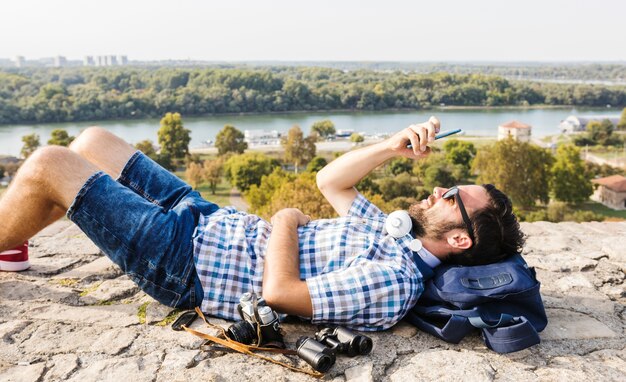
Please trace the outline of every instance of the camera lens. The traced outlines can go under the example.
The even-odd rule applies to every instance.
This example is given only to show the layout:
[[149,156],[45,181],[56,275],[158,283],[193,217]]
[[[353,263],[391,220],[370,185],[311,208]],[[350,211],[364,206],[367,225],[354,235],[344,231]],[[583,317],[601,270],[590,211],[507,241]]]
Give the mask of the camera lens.
[[238,342],[249,345],[254,343],[257,341],[257,337],[256,328],[250,323],[246,321],[240,321],[227,328],[226,335],[231,339]]

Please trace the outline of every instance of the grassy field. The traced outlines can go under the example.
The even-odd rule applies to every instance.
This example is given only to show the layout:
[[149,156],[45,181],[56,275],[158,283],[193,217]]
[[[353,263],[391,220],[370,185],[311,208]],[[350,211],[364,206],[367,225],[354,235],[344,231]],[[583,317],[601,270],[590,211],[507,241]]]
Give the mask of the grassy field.
[[600,203],[592,201],[589,201],[580,206],[580,209],[586,211],[591,211],[598,214],[605,216],[605,218],[612,220],[626,220],[626,210],[617,211],[609,208],[605,206]]
[[[208,184],[204,183],[198,186],[197,190],[202,196],[205,199],[220,206],[230,205],[230,191],[232,187],[229,182],[224,179],[218,185],[216,189],[216,193],[212,194],[211,190]],[[174,174],[179,177],[181,180],[186,181],[184,171],[178,171]]]
[[227,181],[224,180],[217,186],[215,194],[212,194],[208,184],[204,183],[198,187],[197,191],[199,191],[203,198],[222,207],[231,204],[229,200],[230,196],[231,185]]

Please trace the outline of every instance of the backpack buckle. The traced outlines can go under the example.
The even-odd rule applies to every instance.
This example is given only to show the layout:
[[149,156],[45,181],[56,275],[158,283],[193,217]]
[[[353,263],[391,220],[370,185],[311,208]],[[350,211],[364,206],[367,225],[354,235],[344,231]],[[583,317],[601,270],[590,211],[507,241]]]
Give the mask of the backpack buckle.
[[495,288],[512,283],[513,279],[511,273],[500,273],[500,274],[478,278],[461,278],[460,283],[465,287],[469,289],[476,289],[480,290],[491,289]]

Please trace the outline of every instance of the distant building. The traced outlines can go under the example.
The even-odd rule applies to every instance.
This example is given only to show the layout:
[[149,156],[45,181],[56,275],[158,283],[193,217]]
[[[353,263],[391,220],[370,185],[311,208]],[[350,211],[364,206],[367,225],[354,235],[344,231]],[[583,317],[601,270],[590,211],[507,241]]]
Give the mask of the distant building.
[[106,66],[116,66],[117,64],[117,57],[114,55],[109,55],[105,56],[105,62]]
[[510,136],[514,139],[521,142],[529,142],[530,140],[532,127],[531,126],[518,121],[510,121],[503,124],[498,127],[498,140],[506,139]]
[[610,208],[617,210],[626,210],[626,177],[619,175],[614,175],[608,177],[592,179],[592,183],[596,184],[596,189],[591,198],[601,203]]
[[126,55],[119,55],[118,58],[118,64],[121,65],[127,65],[128,63],[128,59]]
[[244,130],[244,141],[251,145],[279,145],[281,135],[278,131],[274,130]]
[[562,133],[570,134],[576,132],[585,131],[587,126],[589,122],[594,121],[602,121],[606,119],[610,120],[615,126],[619,121],[620,117],[619,115],[605,116],[600,115],[596,116],[575,116],[573,115],[568,117],[559,124],[559,128]]
[[55,56],[54,59],[53,63],[54,67],[63,67],[67,65],[67,61],[66,57],[62,56]]
[[83,60],[83,65],[86,66],[95,66],[94,56],[85,56]]
[[25,60],[24,56],[16,56],[15,59],[15,66],[19,68],[24,67],[25,65]]

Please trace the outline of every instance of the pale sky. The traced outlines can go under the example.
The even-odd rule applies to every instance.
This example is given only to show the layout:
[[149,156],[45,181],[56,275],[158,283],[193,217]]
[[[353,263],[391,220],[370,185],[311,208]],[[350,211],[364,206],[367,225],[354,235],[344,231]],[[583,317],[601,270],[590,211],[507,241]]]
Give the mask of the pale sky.
[[0,58],[13,58],[19,54],[29,59],[62,55],[70,59],[82,59],[84,55],[124,54],[131,60],[184,59],[230,61],[263,60],[305,61],[626,61],[626,0],[529,0],[519,1],[497,0],[405,1],[393,0],[371,1],[312,0],[307,2],[295,0],[224,0],[219,2],[208,0],[3,0],[0,6]]

